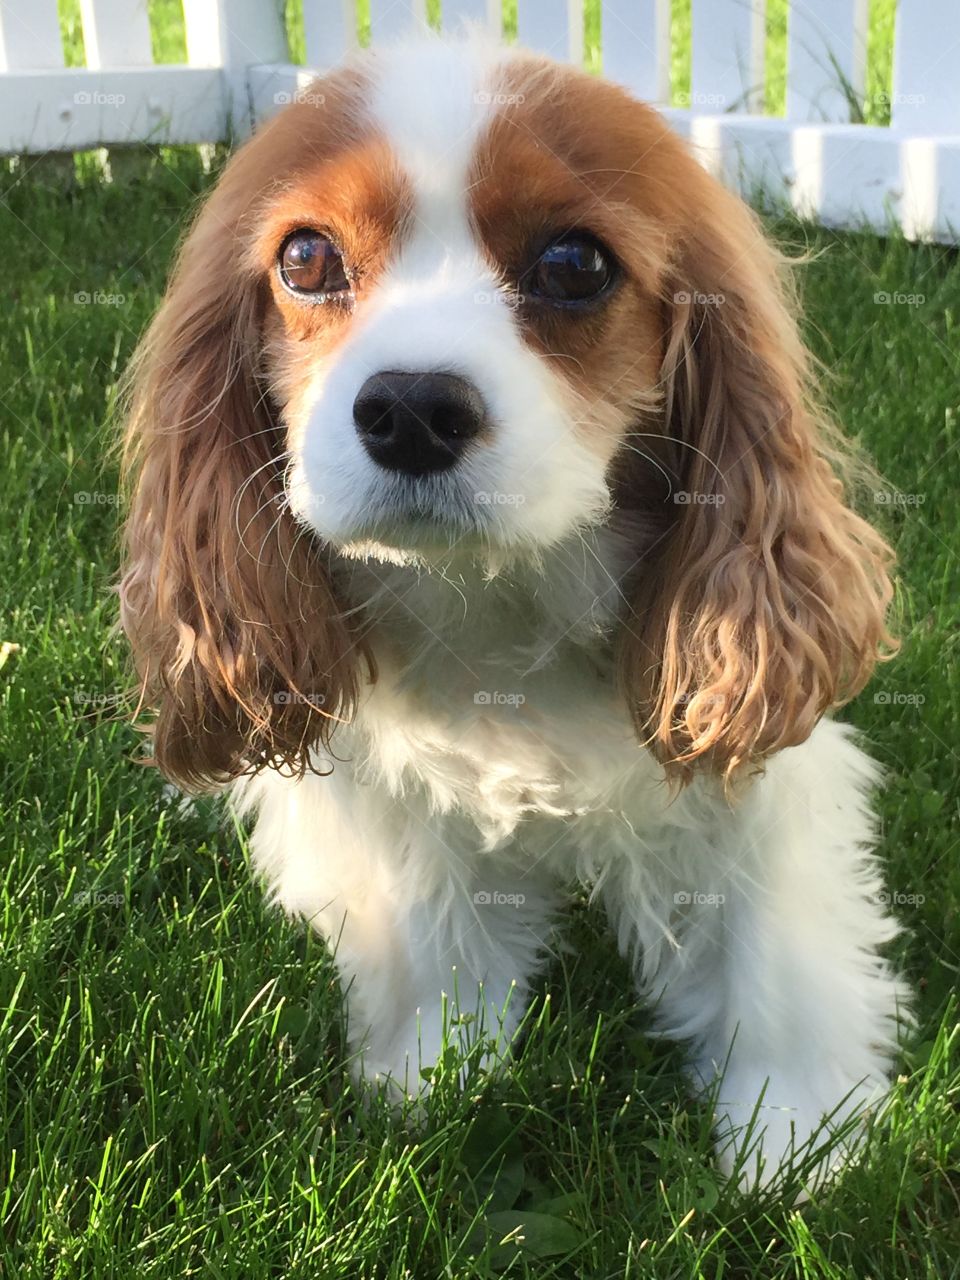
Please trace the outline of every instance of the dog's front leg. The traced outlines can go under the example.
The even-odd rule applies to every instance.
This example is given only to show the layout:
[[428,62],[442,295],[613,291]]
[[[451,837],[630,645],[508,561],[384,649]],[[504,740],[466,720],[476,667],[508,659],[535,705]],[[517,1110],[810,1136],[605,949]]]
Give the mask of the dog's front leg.
[[244,807],[258,811],[252,842],[255,864],[287,911],[308,921],[327,941],[335,954],[347,1002],[348,1032],[355,1074],[370,1080],[390,1080],[393,1093],[418,1094],[428,1088],[427,1076],[447,1045],[463,1051],[482,1041],[484,1062],[495,1062],[510,1046],[527,1001],[528,985],[549,934],[553,903],[548,884],[511,867],[507,859],[476,853],[479,840],[466,821],[446,821],[416,808],[416,799],[401,802],[377,788],[356,785],[347,766],[338,765],[332,776],[292,781],[268,776],[249,785]]
[[[641,960],[642,985],[654,1002],[662,1032],[691,1042],[696,1081],[705,1086],[718,1080],[718,1157],[728,1173],[742,1155],[742,1182],[771,1181],[782,1163],[817,1134],[815,1146],[828,1143],[829,1133],[884,1094],[905,992],[877,952],[897,931],[886,910],[879,868],[870,853],[876,830],[868,802],[877,771],[842,726],[824,721],[805,745],[779,753],[745,798],[725,813],[719,798],[710,836],[687,830],[660,862],[680,875],[663,897],[666,931]],[[858,1128],[823,1158],[814,1178],[830,1172],[857,1140]],[[652,939],[648,922],[634,933]],[[622,911],[639,911],[622,898]]]
[[549,901],[519,876],[452,876],[423,894],[389,881],[344,912],[336,957],[347,993],[351,1043],[358,1052],[357,1070],[368,1079],[389,1079],[407,1095],[422,1093],[429,1087],[429,1074],[447,1045],[454,1047],[459,1057],[481,1043],[481,1062],[489,1068],[503,1058],[513,1041],[528,1000],[529,983],[549,933]]

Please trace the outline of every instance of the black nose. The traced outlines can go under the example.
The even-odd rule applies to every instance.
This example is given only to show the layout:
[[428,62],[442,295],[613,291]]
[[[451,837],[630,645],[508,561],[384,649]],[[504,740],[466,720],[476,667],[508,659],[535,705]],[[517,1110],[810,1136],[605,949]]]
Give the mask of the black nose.
[[477,388],[467,379],[453,374],[437,372],[382,372],[370,376],[360,389],[354,404],[354,419],[358,433],[369,455],[381,466],[413,475],[421,475],[446,469],[453,465],[487,422],[486,406]]

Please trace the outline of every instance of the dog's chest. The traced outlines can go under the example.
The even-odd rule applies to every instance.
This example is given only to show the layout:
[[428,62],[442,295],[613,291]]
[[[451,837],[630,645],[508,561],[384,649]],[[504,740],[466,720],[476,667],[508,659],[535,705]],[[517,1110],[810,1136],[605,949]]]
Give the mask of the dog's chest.
[[535,815],[568,817],[598,808],[631,771],[644,770],[649,758],[638,745],[626,711],[607,675],[584,654],[570,653],[539,669],[525,670],[523,662],[488,657],[436,655],[432,670],[410,673],[386,670],[366,701],[356,726],[364,741],[360,777],[386,785],[397,794],[422,796],[434,811],[466,813],[490,839],[509,835],[523,818]]
[[[354,728],[358,780],[386,786],[407,803],[419,796],[433,813],[465,813],[491,838],[510,834],[523,818],[538,815],[570,817],[609,803],[610,793],[632,774],[659,776],[650,756],[638,744],[627,707],[615,688],[611,641],[617,602],[607,591],[617,553],[608,548],[584,562],[597,568],[597,580],[569,568],[576,561],[563,558],[542,585],[524,590],[509,582],[480,583],[463,576],[455,586],[434,576],[410,582],[399,572],[379,598],[371,640],[380,676],[363,701]],[[369,598],[370,584],[354,579],[358,599]]]

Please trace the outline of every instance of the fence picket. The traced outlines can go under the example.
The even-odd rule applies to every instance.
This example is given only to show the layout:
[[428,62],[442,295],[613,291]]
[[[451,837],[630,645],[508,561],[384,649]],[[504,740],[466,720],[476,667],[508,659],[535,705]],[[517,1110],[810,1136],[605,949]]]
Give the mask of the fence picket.
[[426,24],[426,11],[425,0],[370,0],[370,12],[371,38],[373,42],[385,42],[409,35]]
[[868,0],[803,0],[802,4],[791,4],[788,20],[787,87],[786,117],[802,122],[823,121],[848,122],[851,114],[851,98],[862,101],[865,83]]
[[498,39],[502,36],[502,12],[499,0],[444,0],[442,7],[442,24],[445,32],[455,33],[463,29],[465,23],[475,24],[490,32]]
[[521,45],[560,60],[583,65],[583,0],[518,0],[518,40]]
[[94,68],[121,67],[151,65],[153,61],[147,0],[80,0],[80,7],[87,67]]
[[762,104],[764,57],[764,0],[692,0],[692,88],[690,105],[693,109],[710,111],[759,110]]
[[357,47],[356,15],[353,0],[303,0],[303,14],[307,65],[322,71],[336,64],[344,55]]
[[3,0],[0,4],[0,72],[27,69],[50,69],[63,67],[64,59],[56,0]]
[[272,0],[183,0],[187,42],[188,62],[193,65],[220,65],[232,73],[249,65],[286,61],[288,57],[288,48],[281,7]]
[[960,57],[960,7],[955,0],[909,0],[897,7],[892,112],[893,126],[912,133],[955,133],[960,127],[960,76],[957,64]]
[[667,103],[670,97],[671,35],[671,0],[602,0],[602,50],[604,75],[622,84],[640,97],[652,102]]
[[281,9],[271,0],[183,0],[187,42],[188,63],[195,66],[218,66],[222,68],[223,108],[228,129],[242,136],[252,128],[253,114],[248,80],[250,67],[263,64],[288,62],[289,52]]

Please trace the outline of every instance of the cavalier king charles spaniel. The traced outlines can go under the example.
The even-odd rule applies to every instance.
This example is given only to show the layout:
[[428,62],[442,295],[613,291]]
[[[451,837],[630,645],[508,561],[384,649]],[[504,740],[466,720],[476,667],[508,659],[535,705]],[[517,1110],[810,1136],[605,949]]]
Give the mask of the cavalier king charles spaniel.
[[903,988],[878,951],[897,931],[884,908],[870,797],[880,773],[848,728],[824,714],[859,692],[886,649],[891,557],[887,543],[849,506],[851,451],[819,407],[783,264],[748,208],[713,179],[659,114],[621,89],[566,66],[483,43],[425,38],[355,58],[284,109],[233,157],[186,238],[165,300],[133,364],[125,458],[130,497],[121,601],[160,770],[184,789],[224,788],[252,828],[253,861],[276,903],[312,924],[336,950],[357,1074],[405,1097],[421,1093],[445,1043],[474,1051],[492,1066],[510,1056],[565,893],[580,883],[604,909],[659,1033],[688,1044],[691,1082],[716,1100],[719,1161],[747,1182],[766,1181],[814,1135],[843,1130],[822,1174],[849,1152],[867,1108],[883,1094],[903,1005]]

